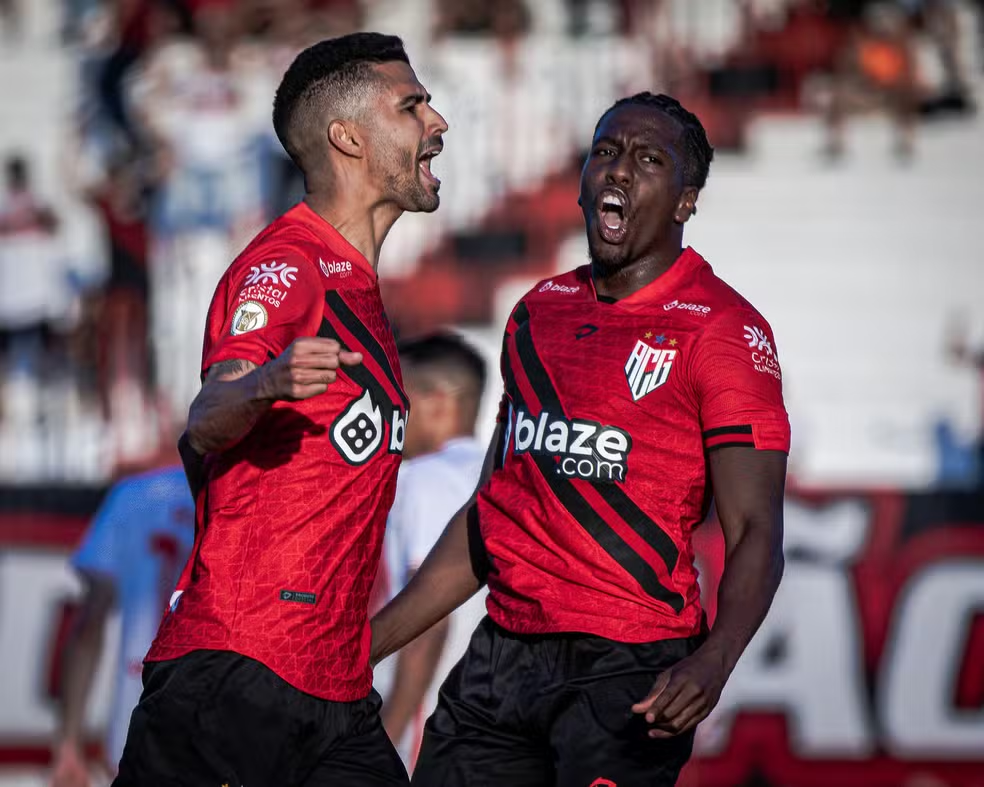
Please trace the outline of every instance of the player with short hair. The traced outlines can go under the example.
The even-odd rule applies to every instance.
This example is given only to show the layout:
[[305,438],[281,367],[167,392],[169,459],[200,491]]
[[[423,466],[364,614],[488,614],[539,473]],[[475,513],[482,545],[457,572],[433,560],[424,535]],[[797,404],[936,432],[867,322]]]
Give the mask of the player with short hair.
[[[749,302],[722,281],[694,250],[683,246],[683,227],[694,213],[713,153],[699,120],[672,98],[644,93],[619,101],[601,116],[581,177],[580,193],[591,263],[536,286],[516,306],[507,323],[502,353],[505,396],[480,488],[456,516],[404,591],[373,619],[373,659],[381,659],[428,628],[488,581],[488,616],[476,630],[468,650],[442,686],[436,711],[428,721],[412,783],[426,785],[672,786],[691,751],[695,726],[712,710],[731,671],[769,608],[782,574],[782,500],[790,431],[781,393],[781,373],[771,328]],[[727,554],[714,629],[708,632],[700,603],[691,536],[706,515],[713,494],[726,541]]]
[[[454,331],[439,331],[401,342],[399,349],[405,384],[414,414],[408,422],[404,452],[405,460],[399,472],[396,496],[387,521],[380,580],[382,601],[387,601],[408,583],[440,536],[444,525],[470,497],[480,476],[485,450],[474,437],[486,376],[486,364],[480,353]],[[374,685],[383,697],[382,722],[408,767],[412,767],[420,741],[422,721],[433,706],[431,686],[445,650],[452,627],[451,618],[444,618],[400,652],[397,658],[375,670]],[[460,618],[453,627],[459,629]]]
[[306,198],[259,234],[229,268],[217,287],[209,312],[202,360],[203,388],[192,405],[183,452],[193,479],[200,479],[196,544],[146,662],[143,698],[133,714],[117,786],[175,784],[312,786],[326,784],[392,785],[406,783],[406,771],[380,723],[369,658],[368,603],[405,438],[407,409],[395,341],[383,308],[375,272],[380,246],[402,211],[435,211],[440,183],[429,170],[447,127],[414,73],[399,38],[361,32],[319,43],[297,55],[276,93],[273,116],[277,134],[306,177]]

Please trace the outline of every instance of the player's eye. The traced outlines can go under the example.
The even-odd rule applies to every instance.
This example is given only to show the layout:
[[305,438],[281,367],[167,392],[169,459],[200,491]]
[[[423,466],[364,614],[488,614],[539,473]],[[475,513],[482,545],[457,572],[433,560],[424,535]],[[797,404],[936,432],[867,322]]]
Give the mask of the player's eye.
[[614,155],[614,150],[610,147],[595,148],[595,156],[609,156]]

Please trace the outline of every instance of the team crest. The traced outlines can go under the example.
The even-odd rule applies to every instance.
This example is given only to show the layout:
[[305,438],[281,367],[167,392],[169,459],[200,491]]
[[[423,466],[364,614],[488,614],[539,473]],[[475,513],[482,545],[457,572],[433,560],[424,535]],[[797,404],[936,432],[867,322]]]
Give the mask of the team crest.
[[[624,367],[628,385],[634,401],[638,401],[667,382],[673,362],[679,352],[675,349],[655,347],[640,339],[637,342]],[[663,337],[656,337],[658,343],[662,344]]]
[[255,301],[246,301],[241,303],[234,313],[231,326],[231,334],[235,336],[262,328],[267,324],[268,316],[265,307]]

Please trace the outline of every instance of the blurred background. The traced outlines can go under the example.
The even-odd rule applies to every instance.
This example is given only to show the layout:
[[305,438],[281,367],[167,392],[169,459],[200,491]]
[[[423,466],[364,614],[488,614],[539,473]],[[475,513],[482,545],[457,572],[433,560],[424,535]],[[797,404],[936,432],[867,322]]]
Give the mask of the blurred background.
[[[437,214],[403,216],[387,239],[379,269],[386,306],[400,336],[455,325],[485,352],[494,370],[505,316],[528,286],[587,260],[577,193],[579,169],[597,118],[616,98],[641,90],[671,93],[700,117],[718,154],[686,240],[770,319],[779,345],[793,434],[786,522],[787,572],[773,611],[737,670],[715,716],[703,726],[685,781],[692,785],[976,787],[984,784],[984,262],[979,235],[984,212],[984,3],[976,0],[323,0],[1,0],[0,5],[0,705],[0,785],[47,785],[64,640],[80,587],[67,561],[110,485],[131,473],[177,461],[173,446],[197,387],[205,312],[219,275],[257,230],[300,198],[302,183],[272,134],[272,94],[294,54],[315,40],[363,28],[402,35],[418,74],[452,127],[434,169],[444,182]],[[709,608],[722,562],[721,534],[712,520],[697,533]],[[95,685],[88,731],[98,750],[115,665],[107,657]],[[488,390],[480,438],[489,437],[499,388]],[[463,633],[453,640],[448,662],[464,648]]]

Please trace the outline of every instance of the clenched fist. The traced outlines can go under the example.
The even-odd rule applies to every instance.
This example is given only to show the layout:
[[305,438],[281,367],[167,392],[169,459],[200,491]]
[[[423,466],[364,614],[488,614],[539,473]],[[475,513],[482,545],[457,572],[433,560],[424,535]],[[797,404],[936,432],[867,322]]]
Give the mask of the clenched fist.
[[261,398],[276,400],[300,400],[310,398],[325,392],[329,384],[335,381],[340,366],[354,366],[360,364],[363,358],[360,353],[344,350],[338,342],[332,339],[316,337],[303,337],[295,340],[277,359],[260,367],[259,391]]

